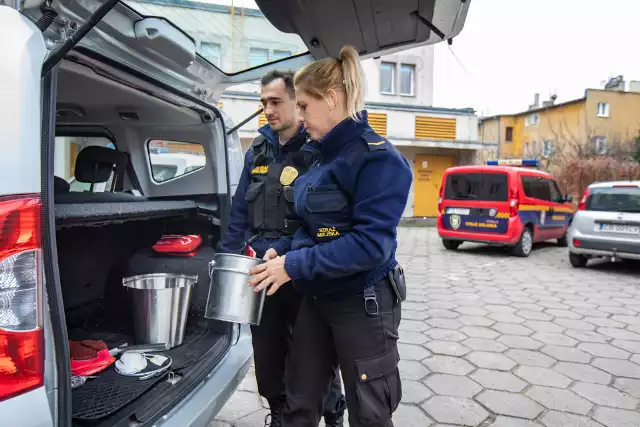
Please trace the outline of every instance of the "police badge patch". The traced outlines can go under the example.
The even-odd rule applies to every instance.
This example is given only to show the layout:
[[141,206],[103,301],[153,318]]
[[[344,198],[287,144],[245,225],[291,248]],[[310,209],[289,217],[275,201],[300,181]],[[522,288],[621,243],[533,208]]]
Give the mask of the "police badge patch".
[[291,166],[286,166],[283,170],[280,176],[280,183],[284,186],[286,186],[291,185],[298,175],[298,170]]
[[459,229],[459,228],[461,224],[461,217],[458,215],[451,215],[449,218],[450,223],[451,227],[455,230]]

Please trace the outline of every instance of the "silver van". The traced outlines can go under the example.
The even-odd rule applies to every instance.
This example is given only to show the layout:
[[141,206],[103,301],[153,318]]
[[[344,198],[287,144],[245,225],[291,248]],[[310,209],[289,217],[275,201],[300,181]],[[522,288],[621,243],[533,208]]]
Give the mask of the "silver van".
[[618,182],[604,182],[591,184],[585,192],[568,232],[569,254],[569,260],[574,267],[585,267],[590,258],[600,258],[636,260],[640,260],[640,181],[622,181]]
[[[217,104],[222,92],[231,86],[255,81],[270,69],[295,69],[317,58],[336,54],[344,44],[352,44],[367,58],[451,39],[462,30],[471,0],[392,1],[370,2],[268,0],[244,1],[245,8],[234,7],[234,0],[0,0],[0,28],[3,43],[0,67],[0,424],[4,427],[111,426],[207,427],[251,367],[252,351],[249,329],[243,325],[208,320],[203,316],[208,290],[207,264],[227,224],[231,198],[239,179],[243,156],[238,134],[229,131],[235,126]],[[122,278],[155,271],[176,272],[195,271],[200,276],[192,295],[183,344],[168,351],[173,363],[169,373],[146,381],[119,375],[111,367],[92,376],[79,388],[71,388],[70,342],[100,341],[109,347],[134,343],[132,316]],[[165,234],[200,235],[204,242],[195,256],[157,259],[151,248]],[[189,155],[190,167],[170,168],[165,160]]]

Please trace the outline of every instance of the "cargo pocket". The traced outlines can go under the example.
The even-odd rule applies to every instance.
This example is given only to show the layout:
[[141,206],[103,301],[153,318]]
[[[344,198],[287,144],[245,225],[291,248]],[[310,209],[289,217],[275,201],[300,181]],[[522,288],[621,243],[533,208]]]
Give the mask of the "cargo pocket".
[[252,228],[259,229],[263,227],[264,221],[265,201],[264,190],[265,182],[254,182],[249,185],[245,194],[245,199],[247,202],[249,223]]
[[341,236],[341,234],[349,230],[350,226],[348,201],[343,193],[338,188],[308,191],[305,206],[309,214],[309,227],[317,241],[321,242],[333,240]]
[[395,345],[391,350],[384,354],[373,358],[355,361],[358,375],[358,381],[356,385],[356,391],[358,402],[358,419],[363,424],[382,425],[381,422],[388,420],[399,405],[402,395],[402,389],[398,367],[399,355]]

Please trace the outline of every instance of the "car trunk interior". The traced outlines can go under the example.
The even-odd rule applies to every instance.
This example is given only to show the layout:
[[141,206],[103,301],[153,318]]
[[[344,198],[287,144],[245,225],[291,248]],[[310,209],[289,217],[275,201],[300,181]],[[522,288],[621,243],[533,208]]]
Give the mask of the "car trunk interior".
[[[136,345],[131,290],[123,286],[123,277],[164,272],[199,276],[192,290],[183,343],[161,354],[171,356],[171,366],[164,374],[145,380],[118,374],[113,364],[72,391],[73,426],[127,426],[154,421],[220,361],[230,346],[232,328],[230,324],[204,318],[209,286],[208,265],[220,236],[219,215],[216,195],[210,190],[197,188],[194,196],[161,194],[154,196],[152,182],[141,175],[150,171],[142,166],[147,156],[146,136],[161,137],[148,132],[156,121],[158,129],[167,129],[174,125],[192,131],[181,140],[192,141],[197,128],[203,136],[208,126],[194,110],[164,101],[98,75],[88,68],[65,61],[59,75],[57,104],[58,108],[57,133],[91,134],[104,131],[120,151],[127,153],[131,163],[124,168],[126,176],[117,192],[108,192],[71,191],[56,177],[55,204],[57,245],[60,277],[69,341],[102,340],[109,350],[124,344]],[[163,235],[201,235],[202,243],[195,256],[174,256],[156,253],[152,248]],[[216,179],[212,176],[213,164],[190,175],[175,179],[189,189],[190,183]],[[122,106],[139,118],[136,123],[122,123]],[[179,131],[174,130],[170,138],[179,138]],[[81,174],[76,163],[76,179]],[[175,186],[169,181],[167,187]]]

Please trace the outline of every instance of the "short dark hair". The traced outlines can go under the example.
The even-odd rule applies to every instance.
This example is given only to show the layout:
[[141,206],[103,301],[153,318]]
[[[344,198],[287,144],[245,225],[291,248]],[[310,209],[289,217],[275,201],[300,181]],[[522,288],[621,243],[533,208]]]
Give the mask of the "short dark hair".
[[289,70],[287,71],[273,70],[268,73],[262,77],[261,81],[261,85],[265,86],[269,84],[278,79],[282,79],[284,83],[286,91],[287,91],[291,98],[295,98],[295,92],[293,80],[295,72]]

